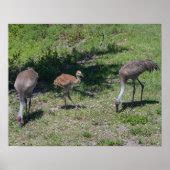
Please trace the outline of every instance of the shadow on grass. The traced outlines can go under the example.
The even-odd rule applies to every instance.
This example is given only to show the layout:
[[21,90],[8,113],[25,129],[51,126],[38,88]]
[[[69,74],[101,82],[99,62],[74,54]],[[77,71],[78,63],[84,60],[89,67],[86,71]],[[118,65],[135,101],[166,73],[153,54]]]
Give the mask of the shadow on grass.
[[37,110],[37,111],[30,113],[28,113],[28,114],[24,116],[24,127],[28,122],[33,121],[39,119],[43,116],[43,111],[41,110]]
[[[85,77],[82,81],[82,82],[85,86],[92,85],[97,85],[101,87],[103,82],[105,82],[106,79],[109,74],[113,74],[114,75],[118,74],[121,65],[119,64],[97,64],[89,66],[85,65],[88,61],[93,60],[94,60],[98,57],[103,57],[104,54],[113,53],[113,54],[120,53],[129,50],[125,47],[117,45],[113,43],[114,44],[108,44],[107,48],[103,49],[94,47],[92,47],[90,51],[79,51],[75,48],[72,49],[72,53],[65,56],[58,56],[58,55],[57,51],[51,51],[51,49],[46,50],[41,58],[38,62],[34,62],[34,60],[30,59],[26,64],[22,66],[22,68],[15,67],[14,68],[12,60],[10,63],[9,72],[10,77],[9,78],[9,89],[13,89],[13,85],[16,77],[18,73],[22,70],[24,70],[28,67],[32,67],[38,72],[39,76],[39,82],[42,84],[38,85],[38,91],[49,91],[53,90],[52,86],[54,79],[58,76],[63,73],[74,75],[77,70],[81,70]],[[43,84],[45,84],[45,86],[42,85]]]
[[[52,83],[44,81],[38,81],[38,82],[35,89],[34,90],[34,94],[35,96],[40,93],[45,93],[50,91],[54,91],[55,93],[56,89],[55,90],[54,85]],[[57,92],[60,92],[61,90],[62,89],[57,89]]]
[[159,101],[153,100],[143,100],[142,102],[140,101],[134,101],[132,105],[132,102],[123,102],[122,105],[122,110],[121,108],[120,112],[123,111],[128,108],[133,108],[141,106],[140,107],[147,105],[145,104],[150,104],[151,105],[159,103]]
[[[94,97],[95,97],[96,94],[100,92],[106,88],[108,89],[113,87],[112,86],[113,82],[111,83],[108,82],[107,76],[111,74],[112,76],[113,74],[113,78],[110,78],[109,81],[111,81],[113,80],[115,75],[118,75],[119,68],[122,66],[118,64],[106,64],[108,65],[102,64],[95,64],[97,65],[87,66],[86,67],[83,65],[74,65],[74,73],[69,73],[69,72],[67,73],[75,76],[76,69],[77,70],[81,70],[84,76],[84,79],[83,77],[79,86],[81,86],[83,87],[83,91],[82,88],[80,91],[79,87],[74,87],[73,90],[79,93],[83,96]],[[49,91],[59,94],[63,91],[63,89],[59,87],[55,88],[53,84],[53,82],[39,81],[34,91],[35,94],[41,93],[45,93]],[[56,78],[55,76],[54,80]]]
[[72,109],[76,109],[87,108],[83,105],[66,105],[66,108],[65,105],[64,105],[60,107],[60,109],[64,109],[68,110]]
[[82,95],[84,96],[93,97],[91,98],[95,97],[96,93],[95,92],[91,90],[92,91],[83,90],[85,91],[75,88],[74,91],[78,92]]

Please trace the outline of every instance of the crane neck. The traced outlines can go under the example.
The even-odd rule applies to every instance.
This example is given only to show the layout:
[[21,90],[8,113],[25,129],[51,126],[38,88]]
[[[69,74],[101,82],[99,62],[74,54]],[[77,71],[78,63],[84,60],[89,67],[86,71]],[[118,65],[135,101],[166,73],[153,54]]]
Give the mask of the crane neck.
[[80,76],[76,75],[77,83],[80,83],[81,81],[81,80]]
[[119,94],[116,100],[118,101],[116,102],[121,102],[123,94],[124,94],[125,89],[125,85],[124,81],[121,81],[121,89]]

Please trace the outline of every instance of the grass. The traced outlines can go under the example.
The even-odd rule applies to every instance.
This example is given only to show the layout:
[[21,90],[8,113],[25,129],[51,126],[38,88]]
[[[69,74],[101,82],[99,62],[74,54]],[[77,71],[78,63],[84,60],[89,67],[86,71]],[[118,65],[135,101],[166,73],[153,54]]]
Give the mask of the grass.
[[109,139],[104,139],[100,141],[99,141],[98,145],[101,146],[114,146],[114,145],[118,146],[122,146],[124,144],[123,140],[116,139],[118,140],[113,141]]
[[120,116],[119,121],[125,124],[126,123],[127,123],[133,126],[140,124],[145,125],[147,122],[148,124],[148,117],[143,115],[137,115],[139,114],[136,115],[132,114],[134,115],[130,114],[125,114],[127,115],[123,114],[120,114]]
[[91,138],[92,136],[93,135],[89,132],[85,132],[87,131],[83,132],[83,137],[87,138]]
[[[120,87],[118,80],[118,72],[121,66],[129,61],[148,58],[156,61],[161,69],[161,29],[160,25],[57,25],[44,25],[44,27],[40,25],[11,25],[9,31],[10,31],[9,48],[9,84],[10,88],[9,93],[9,145],[36,146],[53,146],[57,145],[62,146],[134,146],[157,146],[161,145],[161,71],[149,73],[145,73],[140,76],[140,80],[145,84],[143,99],[143,105],[140,104],[140,85],[136,83],[135,105],[131,110],[132,86],[131,81],[128,81],[123,98],[122,111],[116,114],[113,102],[119,93]],[[25,127],[19,128],[16,120],[19,104],[15,91],[11,88],[17,73],[28,66],[33,66],[39,74],[40,78],[33,97],[31,110],[28,116],[25,113]],[[84,75],[81,84],[72,91],[71,96],[78,107],[77,109],[68,101],[69,106],[66,110],[62,107],[64,103],[63,99],[60,97],[62,92],[61,89],[55,89],[52,84],[54,78],[63,72],[73,74],[79,69]],[[104,39],[101,37],[104,33]]]

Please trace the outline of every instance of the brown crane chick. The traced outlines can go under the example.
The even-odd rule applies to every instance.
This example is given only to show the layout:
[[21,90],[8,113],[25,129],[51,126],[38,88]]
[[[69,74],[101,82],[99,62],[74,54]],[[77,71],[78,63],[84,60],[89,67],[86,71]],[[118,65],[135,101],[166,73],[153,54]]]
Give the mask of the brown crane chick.
[[[19,73],[15,81],[15,82],[14,86],[18,94],[20,103],[20,110],[19,110],[17,119],[20,127],[21,126],[24,124],[23,117],[23,111],[26,106],[26,112],[30,110],[31,103],[31,99],[33,91],[37,83],[38,77],[38,73],[32,68],[28,68],[28,69],[23,71]],[[27,111],[27,109],[27,98],[29,98],[29,107]]]
[[64,92],[64,96],[63,94],[65,105],[65,109],[66,107],[66,97],[68,97],[73,104],[74,104],[74,103],[70,96],[70,92],[73,87],[79,84],[80,84],[81,80],[81,77],[83,77],[83,73],[82,75],[81,71],[78,70],[76,73],[76,77],[68,74],[62,74],[55,79],[53,84],[56,86],[58,86],[62,88],[63,88]]
[[157,64],[151,60],[149,60],[145,59],[147,60],[132,61],[128,63],[121,67],[121,69],[119,71],[119,75],[120,79],[121,89],[119,94],[115,102],[116,110],[116,112],[118,112],[120,103],[125,90],[125,85],[128,80],[128,79],[132,79],[133,83],[133,87],[132,102],[132,107],[133,105],[135,92],[136,92],[135,84],[135,80],[137,80],[141,86],[141,105],[142,103],[142,99],[144,87],[143,83],[138,79],[139,75],[140,75],[144,72],[147,71],[151,72],[155,70],[158,70],[159,68]]

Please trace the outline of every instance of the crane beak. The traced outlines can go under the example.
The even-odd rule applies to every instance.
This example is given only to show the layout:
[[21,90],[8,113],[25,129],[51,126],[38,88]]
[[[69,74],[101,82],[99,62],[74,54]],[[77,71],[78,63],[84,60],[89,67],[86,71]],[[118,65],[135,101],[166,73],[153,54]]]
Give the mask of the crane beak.
[[84,77],[83,73],[82,75],[81,73],[81,77]]
[[119,107],[120,101],[117,99],[116,98],[114,104],[116,112],[119,112]]
[[17,117],[18,124],[20,128],[24,125],[24,123],[23,118],[19,117]]
[[54,79],[53,86],[56,87],[56,81]]
[[119,112],[119,104],[116,103],[115,105],[116,109],[116,112]]
[[116,101],[115,100],[115,104],[116,112],[119,112],[119,106],[120,102]]

